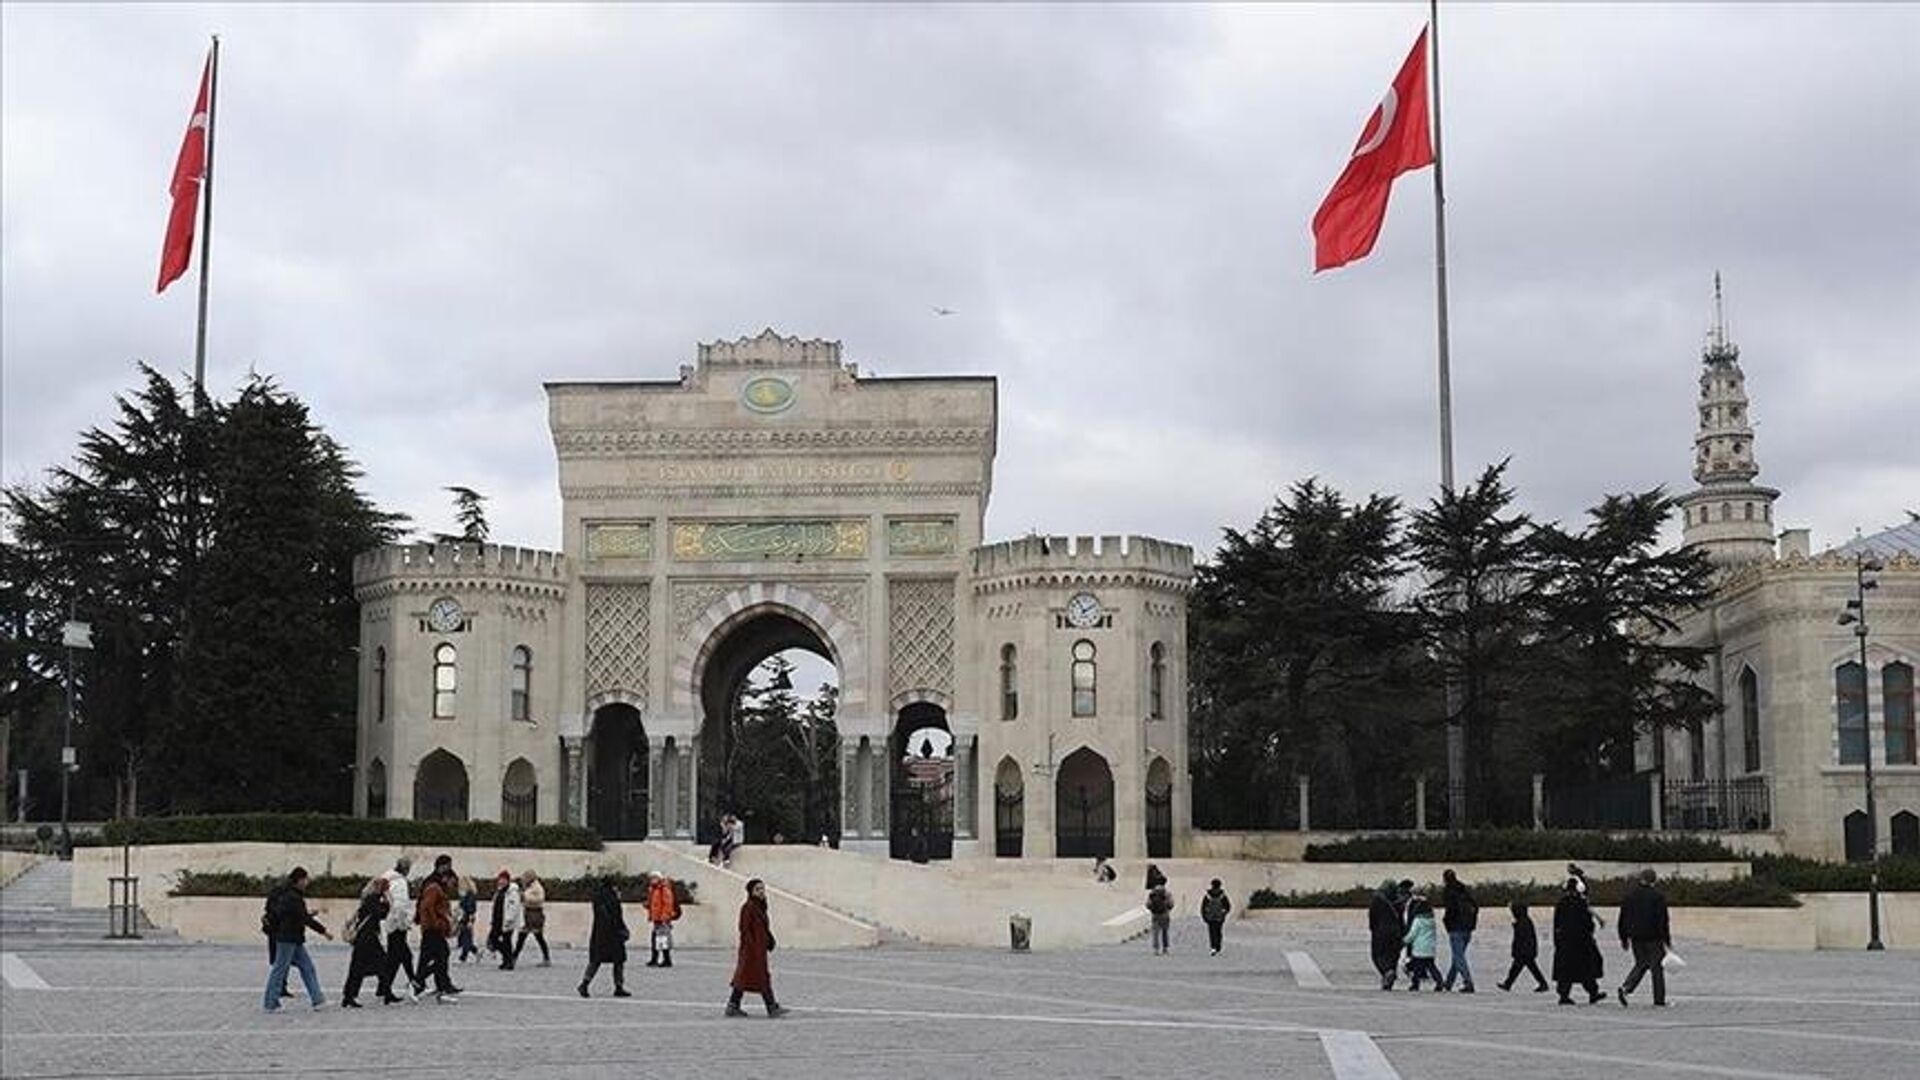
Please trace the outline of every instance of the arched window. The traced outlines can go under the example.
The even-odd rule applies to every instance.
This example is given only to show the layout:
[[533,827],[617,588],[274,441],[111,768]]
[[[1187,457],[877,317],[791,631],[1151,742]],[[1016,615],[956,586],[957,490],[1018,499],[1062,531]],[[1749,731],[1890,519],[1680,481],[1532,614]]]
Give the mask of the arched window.
[[1092,642],[1083,639],[1072,645],[1071,686],[1072,692],[1071,715],[1075,717],[1091,717],[1096,715],[1096,690],[1097,678],[1095,658],[1096,648]]
[[1748,521],[1754,520],[1754,505],[1751,501],[1744,504],[1744,519]]
[[1703,723],[1695,722],[1688,729],[1688,758],[1689,780],[1696,782],[1704,781],[1706,777],[1706,753]]
[[534,767],[524,758],[517,758],[507,767],[502,782],[502,823],[512,825],[533,825],[537,823],[538,786]]
[[1902,811],[1893,815],[1891,822],[1891,853],[1898,856],[1920,856],[1920,816],[1911,811]]
[[1156,641],[1150,648],[1148,711],[1149,719],[1158,720],[1164,718],[1165,655],[1164,645]]
[[1869,835],[1870,819],[1863,811],[1856,810],[1846,815],[1843,821],[1843,839],[1845,859],[1850,862],[1861,862],[1870,861],[1871,856]]
[[1835,668],[1836,703],[1838,726],[1838,758],[1841,765],[1859,765],[1866,763],[1869,743],[1866,721],[1866,685],[1865,670],[1859,663],[1850,661]]
[[1750,666],[1743,670],[1738,681],[1743,739],[1743,764],[1745,773],[1756,773],[1762,770],[1757,675]]
[[1018,681],[1017,650],[1013,644],[1007,643],[1001,648],[999,673],[1000,678],[1001,716],[1002,721],[1012,721],[1018,718]]
[[1885,721],[1885,755],[1887,764],[1916,764],[1915,684],[1913,667],[1905,662],[1894,662],[1883,666],[1883,713]]
[[456,649],[452,644],[442,643],[435,648],[434,676],[433,717],[437,719],[449,719],[454,717],[457,691]]
[[377,647],[374,654],[373,671],[373,709],[376,723],[385,722],[387,709],[387,657],[385,647]]
[[512,655],[510,695],[511,720],[519,721],[530,721],[530,692],[532,665],[532,653],[526,645],[515,646]]
[[387,817],[387,781],[386,768],[382,760],[376,757],[369,763],[367,779],[367,817],[377,819]]

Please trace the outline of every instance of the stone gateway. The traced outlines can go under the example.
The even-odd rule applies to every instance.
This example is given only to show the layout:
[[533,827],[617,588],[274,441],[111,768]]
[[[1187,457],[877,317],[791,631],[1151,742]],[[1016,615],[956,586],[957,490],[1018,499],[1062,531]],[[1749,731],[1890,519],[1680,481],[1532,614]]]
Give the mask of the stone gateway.
[[1146,538],[1037,536],[991,544],[982,535],[996,449],[997,383],[991,376],[875,378],[842,361],[839,343],[783,337],[773,333],[703,346],[675,380],[547,384],[563,509],[563,553],[475,543],[390,546],[362,554],[353,568],[362,614],[356,812],[370,816],[588,823],[610,839],[711,837],[727,804],[725,731],[748,675],[768,655],[797,647],[830,662],[839,674],[839,842],[846,847],[925,857],[1170,856],[1190,832],[1186,729],[1186,599],[1193,573],[1189,547]]

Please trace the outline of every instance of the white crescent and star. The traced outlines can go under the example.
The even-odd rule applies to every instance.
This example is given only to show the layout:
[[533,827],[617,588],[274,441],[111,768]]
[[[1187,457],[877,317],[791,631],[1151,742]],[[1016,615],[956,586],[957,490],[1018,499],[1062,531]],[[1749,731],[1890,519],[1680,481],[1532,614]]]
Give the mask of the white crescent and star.
[[1389,86],[1378,107],[1379,122],[1374,128],[1372,133],[1351,155],[1356,158],[1375,150],[1384,142],[1397,114],[1398,102],[1396,88]]

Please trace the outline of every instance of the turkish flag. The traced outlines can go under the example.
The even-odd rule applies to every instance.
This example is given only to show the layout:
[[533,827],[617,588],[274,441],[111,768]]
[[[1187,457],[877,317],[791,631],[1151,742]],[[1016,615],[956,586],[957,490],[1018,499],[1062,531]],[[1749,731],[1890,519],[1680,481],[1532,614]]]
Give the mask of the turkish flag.
[[1344,265],[1369,255],[1382,225],[1392,183],[1399,174],[1433,164],[1426,77],[1427,31],[1423,29],[1395,79],[1366,125],[1350,159],[1313,218],[1316,272]]
[[157,291],[162,293],[166,287],[185,272],[191,258],[200,195],[205,176],[209,111],[209,99],[212,58],[209,54],[187,129],[178,156],[170,187],[172,202],[163,248]]

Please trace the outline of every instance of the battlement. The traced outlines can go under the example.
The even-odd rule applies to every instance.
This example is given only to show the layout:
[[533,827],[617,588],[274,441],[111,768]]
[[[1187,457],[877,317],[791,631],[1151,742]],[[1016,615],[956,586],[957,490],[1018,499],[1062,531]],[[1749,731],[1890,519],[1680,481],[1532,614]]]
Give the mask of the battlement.
[[1126,570],[1152,571],[1189,579],[1193,571],[1193,550],[1186,545],[1144,537],[1108,535],[1096,537],[1034,536],[977,547],[973,552],[973,571],[976,578],[1008,574],[1054,571],[1071,572]]
[[841,342],[783,336],[769,328],[750,338],[744,336],[733,341],[720,341],[698,344],[698,360],[701,367],[738,367],[747,368],[768,367],[825,366],[836,367],[841,364]]
[[353,578],[356,587],[388,578],[502,578],[553,584],[564,583],[567,561],[562,553],[505,545],[465,543],[424,543],[381,546],[354,557]]

